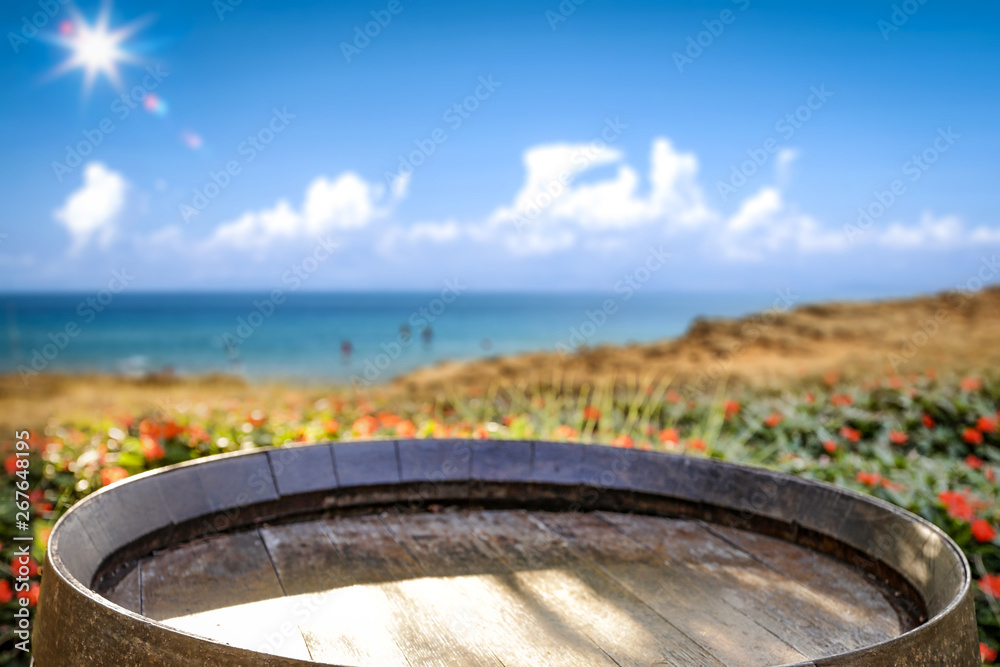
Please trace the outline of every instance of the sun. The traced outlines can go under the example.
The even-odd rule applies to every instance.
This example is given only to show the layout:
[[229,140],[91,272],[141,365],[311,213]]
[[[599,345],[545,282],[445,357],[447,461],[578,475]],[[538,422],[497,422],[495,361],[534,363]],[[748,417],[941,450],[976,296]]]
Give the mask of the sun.
[[146,23],[144,19],[112,30],[109,26],[110,5],[104,4],[94,24],[90,26],[79,14],[60,24],[59,35],[54,41],[70,51],[70,57],[56,69],[55,74],[62,74],[75,69],[81,69],[84,73],[84,89],[88,92],[99,75],[105,76],[116,88],[120,87],[120,80],[117,66],[122,63],[139,61],[136,57],[123,48],[123,43]]

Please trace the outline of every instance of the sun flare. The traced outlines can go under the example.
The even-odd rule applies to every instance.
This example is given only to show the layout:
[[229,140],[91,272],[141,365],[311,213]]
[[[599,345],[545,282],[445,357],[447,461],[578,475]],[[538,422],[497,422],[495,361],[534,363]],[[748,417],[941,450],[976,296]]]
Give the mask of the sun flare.
[[122,47],[123,43],[140,28],[143,22],[135,22],[112,30],[109,26],[110,7],[105,4],[93,25],[88,24],[79,14],[60,27],[60,35],[56,41],[70,51],[70,57],[57,69],[56,74],[61,74],[76,69],[81,69],[84,73],[84,89],[88,92],[99,75],[104,75],[116,87],[120,86],[118,67],[119,63],[136,62],[137,58]]

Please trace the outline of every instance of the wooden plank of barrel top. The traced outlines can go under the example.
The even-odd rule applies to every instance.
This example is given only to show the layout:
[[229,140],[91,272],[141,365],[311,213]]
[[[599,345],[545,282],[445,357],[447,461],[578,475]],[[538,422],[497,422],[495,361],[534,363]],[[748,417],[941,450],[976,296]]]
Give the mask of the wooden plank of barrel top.
[[[648,665],[979,665],[967,562],[943,533],[898,508],[816,483],[706,460],[551,443],[383,442],[254,452],[176,467],[112,486],[73,508],[53,531],[36,630],[36,664],[386,665],[391,666]],[[183,508],[168,506],[176,489],[183,489]]]

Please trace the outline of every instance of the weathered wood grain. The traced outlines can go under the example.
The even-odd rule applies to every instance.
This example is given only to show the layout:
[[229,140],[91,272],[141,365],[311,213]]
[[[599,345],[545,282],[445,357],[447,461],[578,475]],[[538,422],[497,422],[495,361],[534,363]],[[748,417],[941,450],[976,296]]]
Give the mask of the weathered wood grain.
[[[343,520],[328,520],[323,524],[330,540],[342,555],[344,565],[360,589],[374,591],[388,603],[385,615],[375,622],[384,626],[410,665],[461,665],[497,667],[497,662],[488,649],[475,635],[469,634],[465,621],[444,615],[425,599],[439,595],[434,581],[422,582],[423,573],[416,562],[390,532],[378,517],[370,516]],[[433,591],[425,592],[428,585]]]
[[136,563],[125,576],[123,576],[105,596],[112,602],[130,611],[141,614],[142,612],[141,593],[140,570],[140,563]]
[[538,664],[643,667],[650,665],[766,665],[807,660],[897,636],[902,630],[894,608],[865,576],[844,563],[781,540],[695,521],[606,512],[588,513],[458,509],[440,512],[346,516],[273,525],[199,540],[144,558],[106,594],[116,603],[179,628],[254,650],[342,665],[507,667]]
[[260,535],[254,531],[218,535],[183,545],[148,557],[139,563],[143,611],[146,616],[185,631],[219,640],[234,645],[291,657],[309,659],[309,652],[294,622],[291,607],[283,592]]
[[665,562],[663,558],[644,545],[615,530],[609,530],[610,524],[593,514],[536,513],[531,517],[563,537],[574,550],[673,624],[725,665],[771,665],[806,660],[809,656],[795,649],[746,612],[727,603],[704,577],[700,577],[688,567]]
[[[835,615],[835,608],[809,588],[765,566],[744,551],[733,546],[707,530],[702,522],[675,520],[671,521],[649,517],[602,512],[598,515],[638,542],[647,546],[676,568],[683,568],[692,576],[701,580],[703,589],[714,593],[718,599],[743,612],[800,652],[811,657],[820,657],[849,651],[865,645],[856,635],[855,628]],[[785,550],[794,549],[793,545],[779,542],[771,545]]]
[[620,666],[646,667],[650,665],[723,665],[704,649],[639,599],[599,570],[576,555],[560,537],[530,519],[525,511],[499,512],[480,511],[459,515],[475,534],[495,551],[511,571],[522,595],[581,634],[591,638]]
[[743,550],[767,567],[809,588],[815,596],[817,603],[829,609],[830,613],[843,621],[847,631],[858,645],[872,644],[890,639],[909,629],[912,623],[902,623],[896,609],[877,586],[862,572],[832,557],[806,549],[787,548],[786,543],[762,534],[715,525],[707,524],[706,528],[731,544]]
[[555,613],[524,594],[522,587],[504,563],[455,516],[426,514],[422,515],[384,517],[386,525],[418,563],[423,573],[434,580],[419,580],[422,586],[412,589],[415,601],[430,606],[443,616],[464,627],[466,634],[487,646],[505,667],[516,665],[615,665],[613,661],[595,641],[568,624]]

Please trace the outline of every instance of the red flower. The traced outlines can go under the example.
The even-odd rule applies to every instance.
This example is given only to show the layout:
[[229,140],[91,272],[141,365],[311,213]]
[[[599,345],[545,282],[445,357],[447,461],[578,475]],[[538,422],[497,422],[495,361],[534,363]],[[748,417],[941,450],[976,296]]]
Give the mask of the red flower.
[[692,438],[687,441],[686,446],[691,449],[698,451],[705,451],[707,448],[707,443],[703,439],[699,438]]
[[837,443],[832,440],[827,440],[823,442],[823,448],[827,453],[832,454],[837,451]]
[[993,467],[989,467],[984,470],[984,475],[987,481],[994,482],[995,480],[995,473]]
[[856,479],[858,482],[870,487],[877,487],[882,481],[882,476],[876,472],[872,472],[858,471],[856,474]]
[[484,426],[480,425],[474,430],[473,437],[477,439],[489,439],[490,435],[488,430]]
[[189,430],[189,436],[188,445],[192,447],[196,446],[199,442],[209,442],[210,438],[210,434],[200,425],[192,425]]
[[378,422],[373,416],[365,416],[356,420],[351,429],[360,436],[370,436],[375,433],[378,428]]
[[771,428],[778,426],[783,420],[783,416],[779,413],[771,413],[765,420],[765,425]]
[[588,405],[584,408],[583,412],[583,416],[585,420],[592,421],[596,421],[600,419],[601,413],[599,409],[593,406]]
[[611,444],[614,446],[628,448],[632,448],[634,445],[633,439],[629,435],[625,434],[621,434],[614,439]]
[[4,466],[7,473],[11,475],[15,474],[19,468],[17,465],[17,461],[19,457],[15,454],[10,454],[4,461]]
[[103,468],[100,472],[101,481],[103,486],[107,486],[113,483],[126,478],[130,475],[125,468],[118,466],[107,468]]
[[663,443],[670,443],[675,444],[679,442],[679,435],[676,429],[668,426],[659,432],[659,440]]
[[577,437],[577,431],[568,425],[561,425],[553,431],[555,437],[567,440],[571,440]]
[[13,591],[9,581],[6,579],[0,579],[0,604],[5,604],[13,598]]
[[724,405],[725,418],[730,419],[739,413],[741,406],[739,402],[728,398]]
[[996,660],[997,654],[997,650],[989,646],[989,645],[981,641],[979,647],[981,658],[984,663],[992,663]]
[[396,434],[405,438],[411,438],[415,435],[416,431],[414,423],[411,420],[407,419],[399,422],[396,426]]
[[393,428],[402,421],[402,418],[392,413],[383,412],[378,414],[378,419],[381,426],[387,428]]
[[18,591],[17,595],[19,599],[27,599],[27,604],[29,607],[33,607],[37,604],[40,591],[40,584],[37,582],[32,582],[29,586],[28,590],[24,591]]
[[340,428],[340,424],[335,420],[331,419],[327,419],[323,421],[322,426],[325,434],[329,435],[333,435],[337,434]]
[[953,518],[965,521],[971,521],[974,515],[974,509],[971,502],[968,493],[963,493],[952,491],[941,491],[938,496],[939,500],[945,507],[948,514]]
[[926,429],[934,429],[935,425],[934,419],[926,413],[922,415],[921,420]]
[[893,444],[902,445],[908,442],[908,436],[906,433],[896,430],[890,430],[889,439]]
[[813,404],[815,401],[815,396],[812,392],[807,392],[804,397],[804,401],[808,404]]
[[978,445],[983,442],[983,435],[980,431],[970,427],[965,429],[962,434],[963,440],[969,444]]
[[840,430],[840,435],[846,439],[851,442],[858,442],[861,437],[860,431],[849,426],[845,425]]
[[260,410],[254,409],[248,416],[247,421],[254,427],[260,427],[266,420],[266,416],[264,412]]
[[976,428],[983,433],[987,433],[994,432],[997,427],[997,422],[994,418],[986,416],[981,416],[977,421]]
[[670,403],[675,404],[679,403],[683,398],[676,391],[672,390],[668,390],[665,395],[665,400]]
[[38,571],[38,564],[32,557],[28,556],[26,562],[22,560],[22,556],[17,556],[12,559],[10,566],[11,575],[16,578],[25,576],[20,569],[24,566],[27,570],[27,577],[33,577],[37,575]]
[[986,574],[978,580],[978,585],[983,592],[995,598],[1000,597],[1000,575],[994,574]]
[[824,373],[823,378],[824,382],[829,386],[832,386],[838,382],[840,375],[838,371],[831,370]]
[[164,449],[157,440],[147,436],[141,436],[140,440],[140,444],[143,455],[147,460],[153,461],[163,458],[166,454]]
[[165,439],[172,439],[184,432],[184,428],[172,421],[169,421],[164,424],[162,428],[162,434]]
[[983,460],[971,454],[966,457],[965,462],[970,469],[977,470],[981,469],[983,465]]
[[963,378],[960,382],[960,388],[965,391],[971,392],[978,391],[983,387],[980,379],[972,376]]
[[990,523],[983,519],[977,519],[971,522],[971,531],[974,538],[980,542],[992,542],[996,535],[996,531]]
[[853,400],[852,397],[846,394],[833,394],[830,399],[831,404],[835,406],[849,406],[853,404]]
[[139,431],[140,435],[144,435],[155,438],[159,437],[160,433],[160,428],[156,423],[150,420],[142,420],[139,424]]

